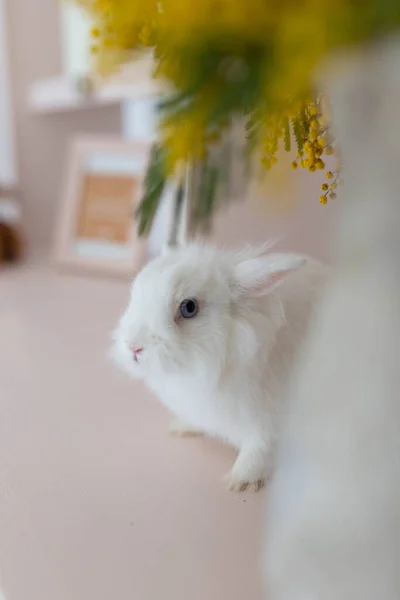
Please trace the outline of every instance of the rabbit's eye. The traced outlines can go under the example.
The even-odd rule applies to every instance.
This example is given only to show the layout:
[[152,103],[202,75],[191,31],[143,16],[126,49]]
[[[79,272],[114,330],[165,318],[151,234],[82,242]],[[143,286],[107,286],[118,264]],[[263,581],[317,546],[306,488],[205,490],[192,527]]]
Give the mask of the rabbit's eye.
[[181,317],[185,319],[189,319],[194,317],[197,315],[199,308],[198,301],[194,298],[189,298],[184,300],[180,303],[179,312]]

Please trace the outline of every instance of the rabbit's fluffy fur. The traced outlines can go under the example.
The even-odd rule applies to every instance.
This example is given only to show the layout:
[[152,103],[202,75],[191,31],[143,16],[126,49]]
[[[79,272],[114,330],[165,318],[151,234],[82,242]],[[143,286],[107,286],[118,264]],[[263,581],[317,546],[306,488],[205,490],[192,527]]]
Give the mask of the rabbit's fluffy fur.
[[[174,428],[180,432],[198,433],[218,437],[237,448],[240,454],[227,478],[229,488],[242,490],[249,485],[257,489],[263,484],[271,466],[271,454],[276,436],[283,399],[294,357],[304,337],[311,312],[324,278],[324,267],[312,259],[297,254],[269,253],[266,248],[248,248],[238,252],[226,251],[206,246],[190,245],[169,252],[146,265],[133,282],[129,304],[114,334],[113,357],[117,364],[134,377],[141,377],[177,418]],[[180,303],[186,298],[196,298],[200,310],[194,318],[185,319],[180,316]],[[142,349],[136,362],[133,351],[136,347]]]

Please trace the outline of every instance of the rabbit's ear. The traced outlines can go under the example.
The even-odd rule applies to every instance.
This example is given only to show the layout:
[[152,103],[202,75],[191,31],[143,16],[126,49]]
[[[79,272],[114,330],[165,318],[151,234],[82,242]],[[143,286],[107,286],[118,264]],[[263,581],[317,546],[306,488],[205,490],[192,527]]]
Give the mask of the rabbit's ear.
[[234,268],[234,286],[235,290],[250,296],[261,296],[268,293],[277,286],[291,273],[302,267],[306,262],[306,258],[295,254],[275,254],[256,256],[239,261]]

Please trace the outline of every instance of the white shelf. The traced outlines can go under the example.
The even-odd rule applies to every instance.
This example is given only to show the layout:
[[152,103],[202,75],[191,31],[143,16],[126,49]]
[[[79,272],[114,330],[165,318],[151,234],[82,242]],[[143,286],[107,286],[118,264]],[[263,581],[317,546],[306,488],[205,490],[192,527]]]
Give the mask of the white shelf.
[[76,81],[71,77],[61,76],[37,81],[31,88],[28,99],[28,104],[31,110],[36,113],[50,113],[90,108],[98,106],[111,105],[133,99],[137,99],[157,95],[160,91],[160,87],[151,76],[152,62],[146,59],[135,62],[125,68],[121,72],[100,85],[91,94],[83,94],[77,88]]
[[21,222],[21,209],[19,204],[12,198],[0,197],[0,222],[11,224]]

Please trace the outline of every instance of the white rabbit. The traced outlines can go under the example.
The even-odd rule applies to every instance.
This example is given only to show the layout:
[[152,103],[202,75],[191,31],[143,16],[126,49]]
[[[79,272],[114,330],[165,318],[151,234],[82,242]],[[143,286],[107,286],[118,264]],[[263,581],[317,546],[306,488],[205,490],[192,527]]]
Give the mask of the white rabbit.
[[267,253],[266,247],[232,252],[201,245],[190,245],[173,250],[147,264],[133,282],[130,302],[114,334],[113,357],[117,364],[134,377],[141,377],[177,418],[173,429],[179,433],[198,433],[217,437],[239,449],[238,457],[226,480],[230,489],[244,490],[248,486],[258,489],[263,485],[271,467],[271,457],[285,390],[295,354],[304,337],[310,314],[324,278],[324,267],[315,261],[297,254]]

